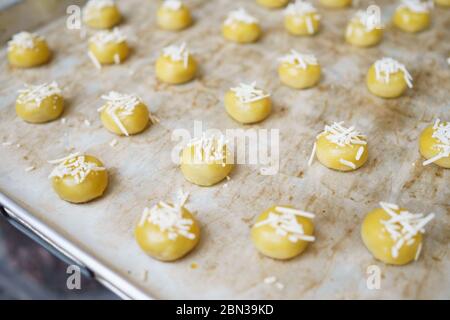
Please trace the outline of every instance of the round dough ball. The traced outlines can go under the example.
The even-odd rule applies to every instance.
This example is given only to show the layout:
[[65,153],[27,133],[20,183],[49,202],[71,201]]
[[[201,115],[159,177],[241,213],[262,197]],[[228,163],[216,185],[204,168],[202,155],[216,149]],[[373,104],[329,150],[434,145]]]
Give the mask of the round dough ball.
[[435,3],[440,6],[445,7],[450,7],[450,0],[435,0]]
[[[102,196],[108,184],[108,178],[107,169],[102,170],[90,170],[86,177],[80,182],[71,174],[65,174],[62,176],[53,176],[51,177],[53,188],[60,198],[71,203],[86,203]],[[87,164],[92,163],[99,167],[103,168],[103,163],[95,157],[88,155],[84,155],[84,160]]]
[[408,87],[405,76],[403,71],[398,71],[390,74],[389,78],[389,82],[386,82],[377,78],[376,76],[375,65],[372,65],[369,70],[366,79],[367,86],[369,91],[377,96],[384,98],[396,98],[401,96],[404,94]]
[[45,98],[41,101],[31,100],[33,101],[21,101],[21,97],[17,98],[15,109],[16,107],[16,114],[26,122],[35,123],[43,123],[58,119],[63,112],[64,108],[64,99],[61,95],[57,94],[53,94]]
[[[230,174],[234,167],[233,160],[227,149],[224,150],[224,160],[211,160],[207,161],[196,157],[196,145],[188,145],[183,149],[181,157],[181,165],[180,167],[185,179],[194,184],[201,186],[211,186],[216,184],[225,179]],[[204,149],[200,152],[204,154]]]
[[341,8],[348,7],[352,5],[352,0],[320,0],[320,2],[323,6],[331,8]]
[[[316,155],[319,161],[325,166],[331,169],[347,172],[348,171],[353,171],[363,166],[366,162],[368,158],[368,145],[360,145],[352,144],[341,146],[327,139],[328,133],[324,133],[319,135],[316,141]],[[342,162],[342,159],[347,161],[353,163],[354,167],[347,165]],[[358,160],[356,160],[359,151],[360,153]],[[361,153],[360,148],[362,148],[362,153]],[[361,140],[365,140],[362,137]]]
[[[113,115],[106,107],[101,111],[100,115],[102,123],[106,129],[118,135],[133,135],[139,133],[143,131],[147,128],[149,121],[149,114],[147,106],[142,103],[138,103],[134,108],[130,115],[122,109],[118,109]],[[125,129],[127,133],[123,132],[117,123],[115,117],[119,120],[121,124]]]
[[290,0],[256,0],[258,4],[259,4],[265,7],[273,9],[274,8],[280,8],[286,6],[289,1]]
[[396,9],[394,14],[393,21],[394,25],[400,29],[407,32],[414,33],[422,31],[426,29],[430,26],[431,21],[431,17],[429,12],[417,12],[413,11],[406,7],[400,7]]
[[247,23],[239,21],[235,21],[230,24],[224,24],[222,28],[222,32],[224,37],[228,40],[238,43],[251,43],[255,42],[260,38],[261,34],[261,29],[258,23]]
[[306,13],[302,15],[295,15],[291,14],[285,15],[284,20],[284,25],[287,31],[291,34],[297,36],[308,36],[313,35],[317,33],[320,27],[320,19],[317,13]]
[[96,6],[95,3],[97,1],[90,1],[86,6],[83,11],[84,17],[84,21],[89,27],[97,29],[108,29],[112,28],[120,23],[122,19],[122,17],[117,5],[105,6]]
[[234,91],[230,90],[225,94],[224,102],[226,110],[229,115],[235,120],[239,122],[244,124],[248,124],[260,122],[267,118],[270,114],[272,109],[272,102],[270,97],[265,97],[261,99],[255,101],[249,102],[243,102],[239,99]]
[[[266,224],[259,226],[257,224],[268,219],[270,213],[277,213],[275,209],[278,206],[274,206],[264,211],[257,219],[256,223],[251,230],[251,238],[254,245],[260,253],[271,258],[283,260],[293,258],[304,252],[308,245],[309,241],[298,239],[295,242],[290,240],[288,235],[280,235],[272,225]],[[305,235],[312,236],[314,232],[314,225],[311,219],[301,216],[295,215],[296,222],[302,226]]]
[[169,238],[169,234],[167,230],[162,230],[159,225],[153,223],[147,220],[145,220],[143,224],[139,225],[135,228],[135,238],[138,244],[143,251],[152,257],[162,261],[173,261],[181,258],[193,250],[200,240],[200,228],[198,223],[190,212],[186,208],[181,207],[183,219],[188,219],[193,221],[189,228],[188,232],[196,236],[192,239],[188,238],[182,235],[179,235],[174,239]]
[[197,71],[197,62],[190,54],[187,61],[187,65],[185,65],[183,60],[174,60],[169,56],[163,55],[158,58],[156,65],[156,75],[159,80],[166,83],[171,84],[180,84],[188,82],[195,78]]
[[191,14],[188,8],[183,4],[175,10],[171,8],[163,3],[159,8],[157,12],[157,23],[160,28],[164,30],[173,31],[178,31],[188,28],[192,23],[192,19]]
[[128,45],[126,41],[118,42],[113,42],[101,43],[90,41],[89,44],[89,50],[95,57],[100,64],[108,65],[111,64],[117,64],[121,63],[127,59],[130,50]]
[[394,258],[392,255],[392,247],[394,246],[395,242],[390,235],[381,221],[390,220],[391,216],[382,208],[378,208],[367,214],[363,222],[361,229],[361,233],[362,239],[365,245],[375,258],[385,263],[395,265],[404,265],[414,260],[422,242],[422,234],[420,233],[413,237],[414,241],[411,245],[403,245],[398,252],[398,256]]
[[45,39],[39,36],[25,32],[20,33],[15,35],[8,45],[8,60],[11,66],[21,68],[29,68],[39,66],[45,64],[50,61],[52,54]]
[[304,89],[312,87],[318,84],[320,80],[321,76],[321,68],[319,64],[314,65],[310,64],[307,65],[306,69],[298,67],[298,65],[286,62],[282,62],[278,68],[278,72],[281,82],[290,87],[297,89]]
[[348,43],[358,47],[369,47],[374,46],[380,43],[382,39],[383,35],[383,30],[380,28],[375,28],[369,31],[367,30],[366,26],[357,20],[351,20],[347,26],[345,38]]
[[[443,149],[438,145],[443,145],[443,142],[432,136],[436,131],[433,125],[424,129],[421,134],[419,140],[419,149],[420,153],[423,157],[427,159],[431,159],[435,157],[439,154],[443,152]],[[446,168],[450,168],[450,156],[446,156],[432,162],[441,167]],[[444,125],[448,123],[444,123]]]

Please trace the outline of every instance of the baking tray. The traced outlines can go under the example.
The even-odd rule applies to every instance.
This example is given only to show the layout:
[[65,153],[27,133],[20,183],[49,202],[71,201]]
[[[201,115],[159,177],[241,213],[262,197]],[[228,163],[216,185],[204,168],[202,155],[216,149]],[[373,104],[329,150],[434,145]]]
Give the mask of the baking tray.
[[[155,12],[159,1],[119,1],[126,18],[122,28],[131,38],[133,53],[125,64],[96,70],[86,55],[86,41],[77,30],[66,30],[64,17],[57,19],[37,30],[46,37],[55,54],[52,64],[31,70],[19,70],[8,67],[5,48],[0,53],[0,202],[14,218],[27,225],[53,245],[90,270],[107,285],[126,298],[247,298],[251,299],[310,298],[420,298],[450,299],[450,259],[448,253],[450,232],[449,171],[433,165],[422,168],[416,142],[421,130],[436,118],[450,119],[450,69],[446,61],[450,51],[450,11],[438,8],[434,11],[432,29],[416,35],[405,34],[388,26],[381,46],[362,50],[346,45],[343,40],[345,24],[356,9],[334,11],[321,9],[323,28],[317,36],[309,38],[291,37],[283,28],[281,11],[269,11],[250,1],[186,1],[196,17],[193,27],[178,34],[155,29]],[[280,169],[278,175],[262,176],[257,165],[238,165],[228,181],[209,188],[196,187],[184,180],[178,167],[171,160],[171,152],[176,143],[170,139],[172,131],[178,128],[193,129],[194,120],[201,120],[208,128],[278,128],[280,132]],[[423,253],[419,261],[402,267],[387,266],[373,259],[362,243],[359,232],[364,215],[377,206],[379,201],[392,201],[418,212],[436,212],[436,217],[428,227]],[[202,238],[197,249],[180,261],[166,264],[147,257],[134,242],[133,230],[143,209],[161,199],[168,199],[180,189],[190,192],[189,209],[195,212],[202,227]],[[259,213],[271,205],[286,203],[316,213],[316,240],[301,257],[288,261],[275,261],[257,254],[249,238],[250,227]],[[53,191],[47,178],[53,167],[46,161],[65,155],[70,147],[98,156],[110,170],[111,182],[104,197],[89,204],[75,205],[61,201]],[[313,140],[326,123],[339,120],[357,125],[370,139],[370,158],[364,167],[352,173],[341,173],[329,170],[317,163],[307,166]],[[117,138],[103,128],[96,111],[101,104],[100,95],[111,90],[137,93],[161,121],[141,134],[130,138]],[[68,106],[63,116],[68,122],[57,121],[43,125],[29,125],[17,118],[13,109],[17,91],[25,83],[39,83],[55,80],[63,87]],[[255,80],[272,94],[275,110],[261,125],[241,126],[226,116],[223,105],[224,91],[240,82]],[[372,63],[383,56],[391,56],[405,63],[415,79],[414,89],[400,99],[383,100],[368,94],[364,84],[365,73]],[[292,48],[316,54],[325,70],[319,87],[299,92],[282,86],[276,76],[276,59]],[[154,62],[164,46],[186,41],[199,60],[200,74],[194,82],[179,86],[162,85],[155,79]],[[227,42],[220,36],[220,26],[227,12],[242,5],[261,19],[264,35],[257,44],[237,45]],[[368,290],[366,268],[376,264],[382,272],[381,289]],[[388,19],[396,6],[390,1],[375,1],[382,7],[383,19]],[[281,291],[263,282],[270,275],[285,285]],[[373,2],[358,1],[361,8]],[[119,142],[114,148],[109,145],[114,138]],[[36,170],[25,172],[28,166],[35,166]]]

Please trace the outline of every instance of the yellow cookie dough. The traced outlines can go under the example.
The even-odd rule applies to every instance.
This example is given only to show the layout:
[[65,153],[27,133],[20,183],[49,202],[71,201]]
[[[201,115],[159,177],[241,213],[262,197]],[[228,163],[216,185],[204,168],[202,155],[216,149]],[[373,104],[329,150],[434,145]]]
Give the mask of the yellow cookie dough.
[[450,0],[434,0],[435,3],[440,6],[445,7],[450,7]]
[[366,136],[363,135],[353,127],[348,128],[344,126],[343,122],[336,123],[336,122],[329,126],[326,126],[323,132],[318,135],[314,144],[313,149],[309,163],[311,165],[316,155],[321,163],[328,168],[340,171],[353,171],[359,168],[365,164],[368,158],[368,148]]
[[90,38],[89,43],[89,50],[88,54],[95,66],[100,69],[100,65],[119,64],[126,60],[129,54],[130,50],[125,36],[121,32],[117,27],[112,31],[100,31]]
[[139,246],[144,252],[152,257],[162,261],[173,261],[181,258],[193,250],[200,240],[200,226],[191,213],[184,206],[183,202],[175,205],[169,204],[161,201],[156,205],[151,208],[145,208],[141,218],[135,229],[135,238]]
[[56,82],[51,82],[53,83],[33,86],[26,86],[25,89],[19,90],[19,95],[16,101],[16,114],[21,118],[27,122],[34,123],[45,123],[57,119],[62,113],[64,109],[64,99],[61,91]]
[[278,8],[283,7],[290,1],[288,0],[256,0],[257,3],[265,7],[273,9],[274,8]]
[[361,233],[362,239],[365,245],[375,258],[385,263],[395,265],[404,265],[414,260],[418,259],[421,252],[423,237],[422,235],[424,226],[432,219],[434,218],[434,214],[430,214],[426,216],[422,214],[413,214],[395,204],[381,202],[380,207],[367,214],[363,222],[361,229]]
[[238,87],[232,88],[226,93],[224,101],[226,110],[231,117],[237,121],[244,124],[256,123],[262,121],[270,115],[272,107],[272,102],[269,94],[256,87],[256,83],[254,82],[250,84],[241,83]]
[[370,92],[382,98],[395,98],[403,95],[406,90],[413,87],[412,77],[411,76],[404,65],[391,58],[383,58],[383,59],[376,61],[369,69],[366,79],[367,86]]
[[45,39],[38,35],[26,32],[21,32],[13,36],[12,40],[8,42],[8,50],[7,54],[10,65],[14,67],[25,68],[29,68],[42,65],[48,62],[51,58],[51,52]]
[[228,40],[239,43],[249,43],[256,42],[260,38],[261,34],[261,29],[258,20],[254,17],[249,14],[242,8],[231,12],[230,12],[222,27],[222,32],[224,37]]
[[163,53],[158,59],[156,63],[156,76],[161,81],[170,84],[181,84],[192,80],[196,76],[197,70],[197,63],[187,48],[185,42],[179,46],[174,45],[164,48]]
[[121,14],[114,0],[90,0],[83,9],[83,17],[84,23],[90,27],[98,29],[109,29],[117,25],[121,22],[122,18]]
[[139,133],[147,128],[149,121],[149,113],[147,107],[138,96],[123,94],[113,91],[108,94],[101,97],[106,101],[105,105],[98,109],[100,113],[101,120],[106,129],[116,134],[128,136]]
[[83,155],[78,153],[74,153],[64,158],[48,162],[57,165],[49,176],[52,182],[53,188],[60,198],[71,203],[85,203],[102,196],[108,184],[108,174],[101,161],[94,157],[89,155]]
[[394,25],[400,29],[407,32],[414,33],[422,31],[428,28],[431,22],[430,3],[428,2],[417,0],[403,0],[401,5],[397,8],[394,14],[393,21]]
[[296,2],[288,5],[284,12],[284,25],[286,29],[290,34],[300,36],[304,36],[313,35],[317,33],[319,29],[320,25],[320,16],[317,11],[317,10],[311,3],[301,0],[296,0]]
[[292,49],[290,53],[280,59],[280,63],[278,68],[278,72],[281,82],[290,87],[297,89],[306,89],[315,86],[320,81],[321,75],[321,68],[315,56],[310,54],[302,54]]
[[181,156],[181,170],[186,180],[197,185],[204,186],[211,186],[218,183],[226,178],[231,172],[234,167],[234,160],[228,147],[224,136],[208,136],[204,134],[201,138],[193,139],[183,150]]
[[346,30],[345,38],[347,42],[355,46],[360,47],[369,47],[377,45],[382,40],[383,34],[383,30],[380,21],[376,21],[377,17],[374,15],[368,14],[367,10],[365,11],[358,11],[348,24]]
[[419,150],[422,156],[428,160],[423,162],[423,166],[433,163],[441,167],[446,168],[450,168],[450,122],[441,122],[438,118],[433,125],[428,127],[424,129],[420,136],[419,143]]
[[343,8],[348,7],[352,5],[352,0],[321,0],[319,1],[323,6],[327,7],[332,8]]
[[257,219],[251,230],[251,239],[258,251],[267,256],[274,259],[290,259],[299,255],[306,249],[309,243],[315,241],[314,232],[314,225],[312,221],[314,214],[298,210],[288,206],[273,206],[262,213]]
[[191,14],[189,10],[181,1],[175,0],[165,0],[159,8],[157,12],[157,23],[160,28],[166,30],[173,31],[177,31],[182,30],[188,27],[192,24],[192,19]]

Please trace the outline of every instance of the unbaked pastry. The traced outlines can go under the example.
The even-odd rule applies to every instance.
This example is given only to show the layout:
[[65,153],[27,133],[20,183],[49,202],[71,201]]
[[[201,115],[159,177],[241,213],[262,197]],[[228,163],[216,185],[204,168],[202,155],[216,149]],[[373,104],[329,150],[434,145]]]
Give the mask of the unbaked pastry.
[[128,136],[142,132],[148,126],[149,120],[149,116],[148,108],[138,96],[134,95],[123,94],[113,91],[101,97],[107,102],[99,109],[101,120],[106,129],[116,134]]
[[101,68],[101,65],[106,64],[120,64],[125,61],[129,54],[130,50],[125,36],[118,28],[114,28],[113,31],[102,31],[98,32],[93,36],[89,40],[89,49],[88,54],[90,58],[94,64],[97,68]]
[[157,12],[157,23],[160,28],[166,30],[173,31],[177,31],[182,30],[188,27],[192,24],[192,19],[191,14],[187,6],[180,1],[176,0],[165,0],[159,8]]
[[290,1],[288,0],[256,0],[258,4],[259,4],[265,7],[273,9],[274,8],[278,8],[283,7]]
[[321,0],[319,1],[323,6],[327,7],[332,8],[341,8],[348,7],[352,5],[352,0]]
[[193,56],[190,53],[185,43],[182,43],[180,46],[174,45],[164,48],[162,55],[158,59],[156,63],[156,76],[160,81],[171,84],[181,84],[192,80],[196,76],[197,70],[197,63]]
[[261,30],[258,19],[252,16],[243,8],[236,9],[237,10],[230,12],[222,27],[222,32],[224,37],[228,40],[239,43],[251,43],[257,41],[261,35]]
[[121,22],[122,18],[121,14],[114,0],[89,0],[83,9],[83,17],[84,23],[90,27],[98,29],[108,29],[113,27],[117,25]]
[[320,81],[321,75],[321,68],[315,56],[311,54],[303,54],[292,49],[290,53],[280,58],[279,61],[278,73],[281,81],[288,86],[297,89],[303,89],[313,87]]
[[365,164],[368,158],[368,148],[366,136],[357,131],[354,126],[348,127],[350,128],[345,127],[343,122],[337,123],[335,122],[331,125],[326,125],[324,131],[317,136],[314,144],[312,153],[308,164],[311,165],[316,155],[321,163],[328,168],[340,171],[353,171],[359,168]]
[[22,68],[29,68],[42,65],[48,62],[51,58],[51,52],[45,39],[39,35],[27,32],[21,32],[14,35],[12,39],[8,43],[8,59],[11,66]]
[[380,202],[380,208],[374,210],[367,214],[363,222],[361,229],[361,235],[365,245],[375,258],[388,264],[397,265],[403,265],[418,259],[421,252],[423,239],[424,228],[427,223],[431,221],[434,217],[433,213],[427,215],[411,213],[395,204]]
[[173,205],[162,201],[150,208],[145,208],[138,224],[135,229],[135,237],[138,244],[143,251],[152,257],[162,261],[173,261],[181,258],[193,250],[199,242],[200,236],[200,226],[190,211],[184,207],[188,194],[182,194],[179,200]]
[[376,45],[382,40],[383,34],[383,27],[380,21],[376,21],[377,19],[375,15],[369,14],[367,10],[360,10],[354,15],[348,24],[346,29],[345,38],[347,42],[355,46],[362,47],[368,47]]
[[225,95],[224,101],[226,110],[231,117],[237,121],[244,124],[256,123],[262,121],[270,115],[272,107],[272,102],[269,94],[256,86],[256,82],[249,84],[241,83],[236,87],[230,89]]
[[319,29],[320,25],[320,16],[317,10],[311,3],[301,0],[296,0],[295,2],[288,5],[284,12],[284,25],[286,29],[290,34],[303,36],[306,35],[313,35],[317,33]]
[[181,170],[186,180],[197,185],[204,186],[211,186],[218,183],[227,177],[231,172],[234,167],[234,160],[231,151],[228,146],[225,136],[209,135],[203,134],[201,137],[192,139],[182,151],[181,158]]
[[100,160],[92,156],[75,153],[61,159],[49,161],[49,163],[57,165],[51,173],[49,177],[52,182],[53,188],[60,198],[71,203],[85,203],[102,196],[108,184],[108,176],[107,171]]
[[57,119],[62,113],[64,109],[64,100],[61,90],[56,82],[55,82],[32,86],[26,85],[25,88],[18,91],[19,95],[16,101],[15,109],[18,116],[27,122],[34,123],[45,123]]
[[413,78],[407,70],[405,66],[394,59],[385,57],[375,62],[370,68],[367,75],[366,81],[369,91],[378,96],[384,98],[395,98],[400,96],[409,88],[413,88]]
[[273,206],[262,213],[258,218],[251,230],[251,238],[253,243],[259,252],[271,258],[278,259],[290,259],[299,255],[306,249],[309,243],[315,241],[314,232],[314,225],[312,220],[315,215],[311,213],[295,209],[289,206]]
[[402,0],[401,4],[396,10],[394,14],[393,21],[395,26],[404,31],[414,33],[422,31],[428,28],[431,22],[431,10],[433,3],[428,1],[414,0]]
[[450,122],[443,122],[437,119],[433,125],[425,128],[420,137],[419,142],[419,148],[420,152],[427,160],[423,162],[424,166],[434,163],[439,166],[445,168],[450,168]]

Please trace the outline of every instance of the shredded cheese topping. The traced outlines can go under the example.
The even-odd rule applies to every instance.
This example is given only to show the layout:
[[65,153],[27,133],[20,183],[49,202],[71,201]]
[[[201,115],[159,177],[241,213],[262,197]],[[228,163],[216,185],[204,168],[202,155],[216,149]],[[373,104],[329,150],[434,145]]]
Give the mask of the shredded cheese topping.
[[194,159],[193,159],[195,163],[220,163],[225,167],[227,159],[228,151],[228,142],[224,135],[208,135],[204,132],[200,138],[195,138],[190,141],[187,146],[194,148]]
[[151,208],[145,208],[141,217],[139,224],[139,226],[143,226],[147,222],[155,225],[159,227],[161,231],[166,232],[169,240],[176,240],[179,235],[189,239],[195,239],[195,234],[189,231],[194,222],[192,219],[186,218],[183,217],[183,207],[188,198],[189,194],[180,192],[182,193],[174,206],[161,201],[156,205]]
[[[425,233],[424,227],[428,223],[436,216],[433,212],[425,216],[421,213],[415,214],[400,209],[398,205],[384,202],[380,202],[380,206],[385,212],[389,214],[390,218],[389,220],[382,220],[381,222],[384,226],[385,230],[389,233],[390,237],[396,242],[391,249],[391,256],[397,259],[400,249],[405,245],[409,246],[415,243],[414,237],[419,233]],[[416,252],[416,258],[417,259],[420,252]],[[417,251],[420,251],[421,247],[419,246]]]
[[87,20],[93,19],[93,18],[97,17],[98,11],[102,9],[110,7],[114,7],[116,4],[114,0],[89,0],[84,7],[83,10],[84,19]]
[[286,207],[278,206],[272,211],[270,211],[266,219],[255,224],[255,228],[262,227],[260,226],[268,225],[275,229],[275,233],[283,237],[287,237],[289,241],[295,243],[300,240],[311,242],[315,241],[315,236],[306,235],[303,228],[303,225],[299,223],[296,217],[300,216],[312,219],[316,216],[311,213],[298,210]]
[[17,101],[23,104],[31,102],[35,102],[39,106],[45,98],[55,95],[61,95],[62,91],[61,90],[56,82],[51,83],[46,83],[39,85],[25,85],[25,88],[17,91],[19,95]]
[[236,22],[240,22],[248,24],[257,24],[259,23],[258,19],[251,15],[243,8],[239,8],[239,9],[232,11],[228,14],[227,18],[224,23],[226,24],[224,25],[230,25]]
[[412,11],[414,12],[421,13],[428,13],[433,7],[433,3],[432,1],[412,0],[402,0],[402,2],[399,8],[407,8]]
[[388,57],[385,57],[375,62],[374,67],[375,65],[376,79],[385,83],[390,83],[390,75],[399,72],[403,72],[404,79],[410,89],[413,85],[412,81],[414,80],[404,65],[393,59]]
[[186,43],[182,43],[180,46],[174,45],[169,46],[163,49],[163,56],[169,57],[172,61],[183,61],[184,68],[187,68],[189,59],[190,53],[186,45]]
[[313,34],[315,31],[312,19],[316,20],[320,20],[320,16],[317,12],[317,10],[311,3],[301,0],[297,0],[297,1],[288,5],[284,11],[284,15],[295,16],[306,16],[305,20],[308,31],[308,33]]
[[176,11],[181,9],[183,5],[181,1],[177,0],[165,0],[162,5],[163,7],[171,10]]
[[243,103],[249,103],[260,100],[271,96],[263,90],[256,87],[256,82],[252,82],[251,84],[240,83],[238,87],[230,88],[230,90],[234,92],[239,101]]
[[318,65],[318,62],[315,56],[311,54],[306,54],[300,53],[293,49],[292,49],[289,54],[285,55],[278,60],[282,63],[288,63],[293,65],[298,68],[303,69],[307,69],[308,65]]
[[14,48],[12,47],[17,47],[27,49],[34,49],[36,41],[40,40],[44,40],[44,38],[36,34],[27,32],[26,31],[22,31],[22,32],[15,34],[12,38],[8,43],[8,50],[10,51]]
[[102,171],[106,168],[98,166],[96,163],[86,161],[85,156],[78,153],[73,153],[66,157],[59,159],[48,161],[51,164],[55,164],[57,165],[54,169],[49,176],[50,179],[54,177],[64,178],[66,176],[70,176],[74,178],[76,184],[81,184],[92,171]]
[[111,31],[107,30],[101,31],[98,32],[91,37],[89,41],[94,43],[98,45],[105,45],[109,43],[117,43],[115,44],[121,43],[126,41],[126,36],[121,32],[119,28],[115,28]]
[[357,13],[353,16],[352,21],[353,21],[361,23],[365,28],[366,32],[370,32],[376,29],[380,29],[384,27],[383,26],[380,20],[376,15],[372,13],[367,10],[360,10],[356,12]]
[[439,141],[439,144],[435,144],[433,147],[440,151],[437,155],[423,162],[424,166],[428,165],[438,160],[446,157],[450,157],[450,122],[442,122],[438,118],[433,125],[433,132],[432,137]]
[[136,106],[143,102],[138,96],[134,95],[122,94],[114,91],[110,91],[107,95],[103,95],[101,98],[106,101],[106,104],[99,108],[97,111],[100,112],[106,111],[111,117],[124,135],[129,136],[129,134],[122,122],[120,121],[120,117],[123,117],[132,115]]

